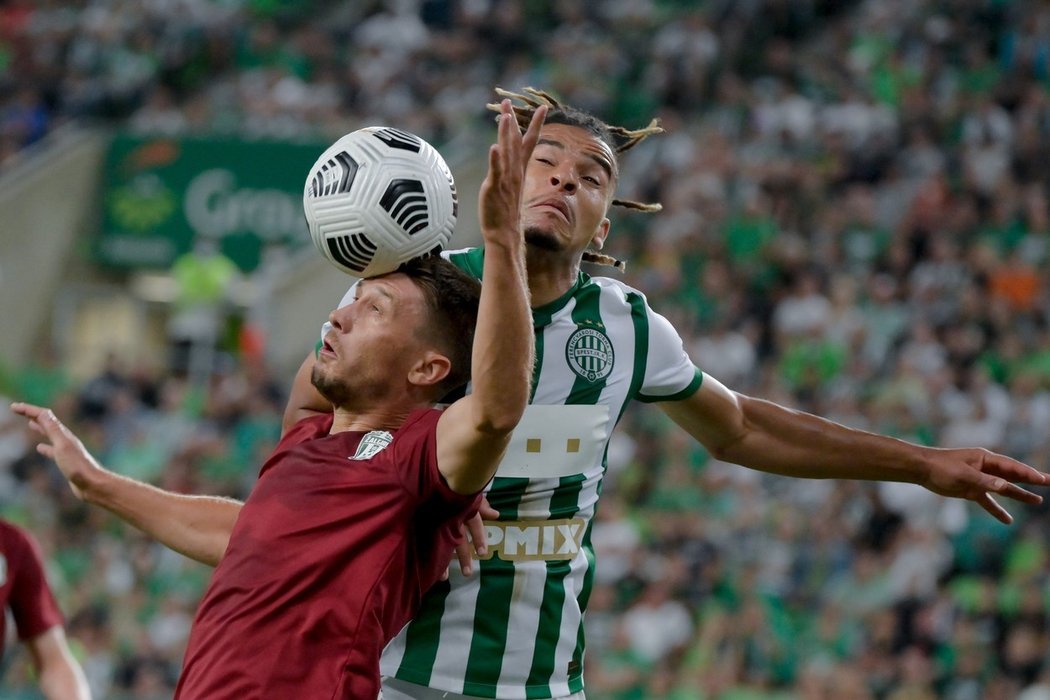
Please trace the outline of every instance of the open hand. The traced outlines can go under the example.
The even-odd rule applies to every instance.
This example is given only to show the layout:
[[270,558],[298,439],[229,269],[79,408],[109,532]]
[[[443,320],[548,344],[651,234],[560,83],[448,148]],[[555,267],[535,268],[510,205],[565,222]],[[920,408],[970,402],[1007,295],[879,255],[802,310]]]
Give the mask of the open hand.
[[994,499],[995,494],[1033,505],[1041,503],[1042,497],[1016,484],[1043,485],[1050,483],[1050,476],[1014,459],[980,448],[963,448],[959,449],[935,449],[926,479],[920,483],[928,489],[940,495],[967,499],[975,502],[999,521],[1009,525],[1013,519],[1009,512]]
[[37,452],[53,460],[67,479],[75,496],[80,499],[84,499],[84,490],[93,471],[103,469],[86,449],[81,441],[49,409],[25,403],[13,403],[11,407],[12,411],[27,418],[32,429],[43,437],[44,441],[36,446]]
[[[547,111],[546,105],[536,109],[526,133],[521,133],[509,99],[505,99],[501,104],[501,110],[498,120],[498,140],[489,148],[489,170],[479,192],[479,222],[486,243],[503,242],[507,244],[520,242],[522,235],[520,230],[521,202],[525,171],[538,139]],[[502,236],[514,236],[511,241]]]
[[[498,518],[499,513],[489,505],[488,500],[483,497],[478,511],[474,516],[467,520],[463,527],[466,533],[470,533],[468,538],[455,548],[454,558],[458,560],[461,572],[465,577],[473,574],[473,562],[476,554],[483,557],[487,552],[487,541],[484,526],[484,520],[494,520]],[[448,578],[447,568],[443,580]]]

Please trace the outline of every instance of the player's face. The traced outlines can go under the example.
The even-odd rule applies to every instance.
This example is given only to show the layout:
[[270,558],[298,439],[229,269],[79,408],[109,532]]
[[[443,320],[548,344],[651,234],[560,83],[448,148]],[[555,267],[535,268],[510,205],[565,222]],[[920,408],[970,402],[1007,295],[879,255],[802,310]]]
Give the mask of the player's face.
[[609,228],[609,220],[605,217],[615,189],[616,167],[614,155],[608,145],[582,128],[561,124],[550,124],[543,127],[540,138],[527,168],[524,192],[523,224],[527,243],[540,249],[578,253],[591,246],[600,248]]
[[425,320],[425,300],[419,287],[405,274],[396,273],[358,282],[355,299],[329,314],[331,329],[325,336],[311,378],[315,387],[337,407],[355,406],[395,394],[404,387],[409,370],[421,346],[418,339]]

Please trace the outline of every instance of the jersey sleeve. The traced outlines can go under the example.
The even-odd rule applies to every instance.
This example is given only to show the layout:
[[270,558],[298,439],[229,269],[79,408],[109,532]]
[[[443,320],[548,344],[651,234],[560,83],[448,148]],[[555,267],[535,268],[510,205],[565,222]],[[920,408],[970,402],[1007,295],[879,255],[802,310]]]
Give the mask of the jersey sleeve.
[[416,413],[409,417],[395,442],[395,456],[399,465],[403,466],[404,486],[415,499],[418,505],[432,511],[435,518],[447,518],[474,509],[481,495],[461,495],[451,489],[439,469],[437,463],[436,426],[443,411],[431,409]]
[[644,377],[641,388],[635,398],[644,402],[674,401],[686,398],[698,390],[702,381],[702,373],[690,358],[685,349],[682,339],[669,321],[646,305],[646,311],[648,318],[648,349]]
[[477,247],[454,250],[441,251],[441,257],[451,262],[460,269],[476,279],[481,280],[484,263],[484,249]]
[[35,541],[26,534],[16,530],[15,535],[18,547],[12,549],[12,560],[7,561],[8,575],[11,579],[11,591],[9,605],[18,633],[19,640],[33,639],[55,626],[63,623],[63,618],[58,605],[48,584],[45,575],[42,555]]

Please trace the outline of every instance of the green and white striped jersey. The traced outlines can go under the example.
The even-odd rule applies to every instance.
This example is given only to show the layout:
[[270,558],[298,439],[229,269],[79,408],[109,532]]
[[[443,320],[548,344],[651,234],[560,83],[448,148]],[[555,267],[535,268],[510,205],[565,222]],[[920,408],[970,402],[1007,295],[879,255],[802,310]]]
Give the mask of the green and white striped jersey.
[[[452,565],[449,580],[436,585],[424,599],[420,612],[387,647],[382,658],[382,674],[441,690],[488,698],[514,699],[559,697],[577,692],[583,688],[584,613],[593,580],[594,556],[590,541],[590,529],[603,478],[610,435],[630,399],[653,401],[682,399],[700,388],[701,374],[684,351],[682,341],[668,321],[650,309],[642,294],[617,280],[581,274],[573,288],[560,298],[533,311],[536,351],[531,402],[487,494],[490,504],[501,513],[498,521],[485,523],[490,552],[468,579]],[[483,250],[468,249],[444,255],[477,278],[482,274]]]

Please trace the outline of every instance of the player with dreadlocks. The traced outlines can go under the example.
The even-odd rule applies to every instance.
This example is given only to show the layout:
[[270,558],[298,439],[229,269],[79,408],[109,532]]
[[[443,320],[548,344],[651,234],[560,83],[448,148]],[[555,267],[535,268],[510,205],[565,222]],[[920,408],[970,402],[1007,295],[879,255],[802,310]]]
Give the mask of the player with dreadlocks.
[[[479,551],[479,576],[467,576],[468,564],[429,591],[417,616],[383,652],[384,700],[470,697],[511,699],[583,697],[584,617],[595,568],[589,533],[600,492],[609,437],[630,399],[654,403],[718,458],[767,472],[802,477],[906,481],[920,484],[936,493],[970,499],[1006,523],[1011,516],[991,498],[993,493],[1035,504],[1040,497],[1009,482],[1043,484],[1045,476],[1026,465],[981,449],[935,450],[856,430],[731,391],[693,365],[671,323],[651,309],[640,292],[616,280],[582,273],[581,261],[623,265],[600,251],[611,227],[606,213],[613,204],[648,213],[661,207],[615,198],[621,154],[661,129],[656,121],[637,131],[607,125],[595,117],[562,104],[545,92],[528,88],[519,94],[496,89],[501,98],[513,99],[519,125],[524,129],[540,104],[549,110],[525,177],[523,218],[536,345],[532,400],[488,491],[489,510],[483,529],[488,548]],[[444,254],[469,273],[480,276],[484,250],[474,249]],[[298,388],[289,404],[288,422],[322,405]]]

